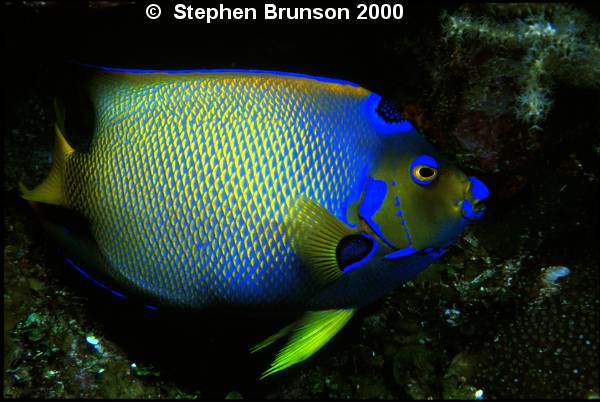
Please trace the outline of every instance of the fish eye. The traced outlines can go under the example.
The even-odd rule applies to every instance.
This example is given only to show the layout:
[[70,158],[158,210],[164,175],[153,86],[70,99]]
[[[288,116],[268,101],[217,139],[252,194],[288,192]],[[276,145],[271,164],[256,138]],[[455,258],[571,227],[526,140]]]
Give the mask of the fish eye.
[[418,180],[423,181],[431,181],[436,177],[437,173],[437,169],[434,168],[429,166],[423,165],[418,165],[420,166],[416,166],[413,170],[413,174]]
[[427,155],[421,155],[414,160],[411,164],[410,171],[411,176],[414,182],[420,185],[428,185],[434,181],[438,174],[439,165],[435,159]]

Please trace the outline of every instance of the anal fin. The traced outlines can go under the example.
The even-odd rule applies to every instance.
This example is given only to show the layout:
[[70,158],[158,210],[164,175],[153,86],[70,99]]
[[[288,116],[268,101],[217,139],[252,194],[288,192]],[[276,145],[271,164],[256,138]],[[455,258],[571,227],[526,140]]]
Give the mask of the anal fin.
[[292,334],[286,345],[279,351],[269,369],[262,373],[261,379],[305,360],[311,356],[322,347],[336,334],[341,330],[354,314],[355,309],[336,309],[332,310],[312,311],[307,312],[296,322],[263,341],[253,348],[252,352],[256,351],[280,338],[292,330]]
[[293,323],[283,328],[279,331],[273,335],[267,338],[261,342],[250,349],[250,353],[254,353],[268,346],[279,339],[288,334],[294,327],[294,323]]

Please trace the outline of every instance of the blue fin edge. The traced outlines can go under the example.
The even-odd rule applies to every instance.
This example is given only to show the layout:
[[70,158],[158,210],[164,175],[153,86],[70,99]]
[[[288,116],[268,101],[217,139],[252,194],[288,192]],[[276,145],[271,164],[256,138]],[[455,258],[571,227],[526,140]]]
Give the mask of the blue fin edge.
[[[67,262],[70,265],[74,268],[85,277],[91,281],[98,286],[110,292],[116,296],[126,300],[127,298],[126,296],[114,290],[100,282],[94,278],[81,268],[77,265],[69,258],[63,254],[59,248],[59,253]],[[145,305],[143,306],[151,310],[159,310],[155,307],[150,305]]]
[[272,70],[248,69],[191,69],[171,70],[149,69],[131,69],[112,67],[99,66],[85,63],[77,63],[80,65],[86,67],[105,71],[129,73],[149,74],[154,73],[180,74],[193,73],[245,73],[256,74],[275,75],[311,79],[323,82],[345,85],[349,85],[355,87],[361,87],[358,84],[344,80],[299,73],[288,72]]

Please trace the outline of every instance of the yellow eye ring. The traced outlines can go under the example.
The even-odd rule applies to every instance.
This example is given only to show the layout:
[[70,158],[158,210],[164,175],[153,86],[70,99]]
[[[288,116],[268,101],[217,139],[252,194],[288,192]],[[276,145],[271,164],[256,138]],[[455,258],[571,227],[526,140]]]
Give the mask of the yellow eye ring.
[[432,182],[436,178],[438,173],[438,169],[431,166],[425,165],[418,165],[413,168],[412,174],[414,178],[420,182],[427,183]]

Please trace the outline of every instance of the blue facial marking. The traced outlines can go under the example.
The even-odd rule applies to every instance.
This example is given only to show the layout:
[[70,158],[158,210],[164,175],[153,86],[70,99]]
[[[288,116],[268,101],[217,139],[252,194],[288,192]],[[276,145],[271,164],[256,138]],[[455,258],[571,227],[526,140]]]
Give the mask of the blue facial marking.
[[363,200],[359,207],[359,214],[361,218],[365,220],[372,230],[387,244],[393,246],[383,235],[378,225],[374,222],[373,217],[382,206],[387,194],[387,185],[386,181],[369,178],[365,190]]
[[360,199],[361,193],[367,184],[369,177],[368,175],[369,167],[367,164],[364,168],[358,181],[356,186],[352,189],[350,195],[346,200],[342,202],[341,212],[341,216],[338,216],[345,224],[352,228],[358,226],[349,222],[348,217],[348,212],[350,204],[355,201]]
[[387,194],[387,185],[385,181],[369,178],[365,190],[365,194],[362,202],[359,208],[359,213],[363,219],[370,219],[382,206]]
[[[378,243],[375,241],[373,241],[373,247],[370,251],[368,255],[366,255],[363,259],[359,260],[348,266],[343,269],[343,272],[348,272],[354,269],[359,267],[370,260],[374,255],[378,247]],[[364,232],[363,236],[367,237],[372,239],[372,237]]]
[[400,209],[401,204],[401,200],[399,195],[395,195],[395,206],[399,207],[397,213],[396,211],[396,216],[399,216],[401,219],[401,223],[405,231],[407,237],[408,245],[412,245],[412,239],[406,221],[405,221],[403,212],[401,208]]
[[433,157],[423,154],[425,155],[421,155],[414,159],[410,166],[410,170],[409,173],[411,177],[414,182],[420,185],[427,185],[433,182],[431,180],[421,180],[416,177],[413,173],[415,167],[422,165],[436,169],[440,168],[438,163]]
[[404,120],[397,122],[386,122],[376,111],[378,105],[382,97],[372,92],[367,98],[365,102],[365,112],[374,126],[380,134],[395,134],[409,132],[415,129],[408,120]]
[[[404,257],[414,254],[419,251],[410,246],[409,246],[402,249],[396,251],[385,256],[383,257],[386,259],[392,259]],[[435,248],[427,248],[423,250],[425,253],[429,253],[434,252]],[[444,249],[439,249],[438,254],[440,255],[446,252],[446,250]]]
[[463,214],[466,218],[471,218],[474,214],[474,212],[472,202],[466,199],[463,202],[462,208]]
[[391,253],[384,256],[385,259],[392,259],[404,257],[414,254],[419,251],[410,246],[409,246],[407,247],[406,247]]
[[469,179],[471,183],[471,187],[470,190],[471,194],[475,199],[480,200],[484,200],[489,197],[490,192],[486,185],[480,180],[475,177],[471,176]]

